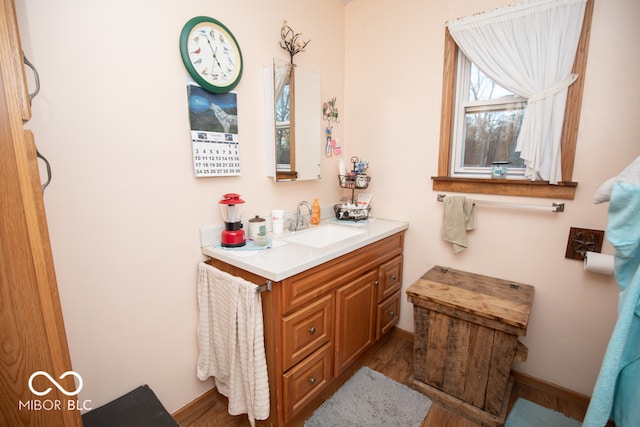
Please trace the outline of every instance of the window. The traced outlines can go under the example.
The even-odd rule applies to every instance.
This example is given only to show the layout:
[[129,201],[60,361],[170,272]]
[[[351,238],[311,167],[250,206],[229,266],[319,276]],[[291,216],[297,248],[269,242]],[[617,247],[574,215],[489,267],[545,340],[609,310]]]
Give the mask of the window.
[[451,166],[452,176],[486,177],[491,174],[493,164],[498,162],[507,166],[508,177],[522,177],[524,173],[524,162],[515,150],[516,142],[521,125],[527,100],[501,87],[479,70],[463,53],[459,51],[458,56],[457,91],[455,99],[455,113],[452,144],[453,153]]
[[[465,157],[457,158],[465,151],[457,151],[452,143],[455,132],[463,132],[460,121],[456,122],[456,89],[461,84],[457,77],[457,70],[465,66],[464,61],[459,60],[459,50],[449,33],[445,30],[445,37],[442,109],[438,169],[438,176],[433,177],[433,190],[440,191],[459,192],[573,199],[577,183],[572,182],[574,160],[588,49],[588,45],[593,9],[594,0],[589,0],[586,6],[582,30],[572,72],[579,75],[575,83],[569,87],[564,120],[561,146],[562,154],[562,173],[564,181],[558,185],[553,185],[540,181],[534,182],[524,179],[491,180],[490,174],[483,176],[480,172],[485,166],[456,168],[452,165],[462,165]],[[473,119],[478,119],[482,113],[501,115],[485,105],[483,110],[466,110],[469,114],[469,130],[473,133]],[[514,115],[518,107],[514,104],[507,107]],[[512,124],[516,127],[516,120],[512,119]],[[510,172],[516,175],[516,168]]]

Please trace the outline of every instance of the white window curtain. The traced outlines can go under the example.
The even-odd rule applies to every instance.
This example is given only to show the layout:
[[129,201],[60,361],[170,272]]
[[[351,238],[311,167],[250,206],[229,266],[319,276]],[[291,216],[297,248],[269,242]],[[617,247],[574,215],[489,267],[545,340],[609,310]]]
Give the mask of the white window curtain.
[[533,180],[544,180],[554,184],[562,181],[561,166],[561,137],[568,86],[576,80],[577,75],[571,73],[583,22],[586,0],[534,0],[447,22],[449,32],[462,52],[496,83],[528,100],[516,148],[525,162],[525,175]]
[[282,95],[285,87],[290,81],[290,74],[293,70],[292,64],[286,63],[278,64],[274,63],[274,78],[275,86],[274,91],[275,99],[278,100]]

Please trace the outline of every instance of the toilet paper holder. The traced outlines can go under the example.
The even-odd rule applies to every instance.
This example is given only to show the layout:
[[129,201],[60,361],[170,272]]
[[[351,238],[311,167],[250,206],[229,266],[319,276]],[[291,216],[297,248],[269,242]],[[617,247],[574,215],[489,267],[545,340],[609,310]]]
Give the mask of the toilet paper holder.
[[584,260],[587,252],[601,252],[604,238],[604,230],[585,229],[583,228],[571,227],[569,234],[565,256],[565,258],[580,260]]

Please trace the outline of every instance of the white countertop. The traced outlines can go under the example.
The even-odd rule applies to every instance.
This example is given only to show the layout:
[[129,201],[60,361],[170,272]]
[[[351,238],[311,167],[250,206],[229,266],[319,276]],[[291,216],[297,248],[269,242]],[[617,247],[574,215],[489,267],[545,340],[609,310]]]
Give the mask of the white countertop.
[[[410,225],[406,222],[375,218],[371,218],[367,223],[355,223],[347,221],[325,220],[318,226],[311,226],[306,230],[291,232],[287,230],[281,234],[269,235],[272,239],[273,248],[256,251],[235,251],[222,248],[211,245],[202,247],[203,254],[273,281],[280,281],[338,257],[407,229]],[[326,224],[336,224],[340,226],[351,227],[364,231],[363,233],[345,240],[320,248],[284,241],[289,236],[311,230]]]

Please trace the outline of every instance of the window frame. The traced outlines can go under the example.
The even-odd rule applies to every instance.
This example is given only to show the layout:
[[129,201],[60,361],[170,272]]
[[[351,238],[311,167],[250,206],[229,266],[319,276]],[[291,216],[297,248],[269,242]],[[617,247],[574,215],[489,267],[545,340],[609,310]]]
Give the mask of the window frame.
[[562,170],[563,182],[553,185],[545,181],[533,181],[514,178],[501,179],[456,177],[452,176],[451,163],[453,152],[452,138],[455,111],[458,47],[445,27],[443,80],[438,167],[438,175],[433,177],[433,190],[440,191],[491,194],[566,199],[574,200],[577,183],[572,181],[577,138],[580,116],[593,11],[594,0],[588,0],[586,5],[583,24],[572,72],[578,74],[578,78],[568,89],[561,143]]

